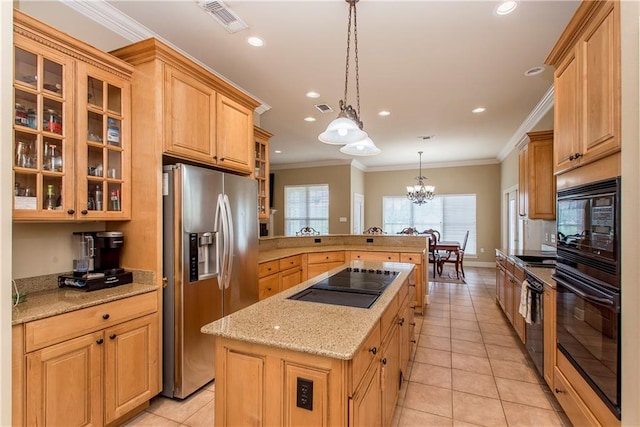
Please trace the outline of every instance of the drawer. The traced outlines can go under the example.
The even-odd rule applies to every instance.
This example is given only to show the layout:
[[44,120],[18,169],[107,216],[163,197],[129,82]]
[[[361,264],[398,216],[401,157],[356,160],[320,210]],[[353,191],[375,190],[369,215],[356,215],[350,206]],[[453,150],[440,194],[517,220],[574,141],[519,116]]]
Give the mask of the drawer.
[[[405,297],[409,294],[409,288],[408,281],[405,281],[398,292],[398,301],[404,301]],[[415,289],[415,287],[412,287],[412,289]]]
[[261,278],[269,275],[275,273],[279,272],[279,260],[275,260],[273,261],[265,262],[259,264],[258,276]]
[[399,296],[397,293],[391,302],[382,315],[380,320],[381,336],[383,338],[385,337],[393,323],[398,313],[399,305]]
[[399,254],[392,252],[385,252],[365,251],[367,252],[351,251],[351,260],[375,261],[378,262],[399,262]]
[[412,263],[417,265],[421,265],[422,263],[422,254],[418,253],[401,253],[400,256],[400,262],[405,263]]
[[353,392],[357,387],[369,366],[377,356],[376,356],[380,350],[380,323],[376,323],[376,325],[367,337],[364,342],[357,351],[352,361],[352,367],[351,371],[352,375],[352,387],[349,394],[351,396]]
[[332,252],[310,253],[308,255],[308,264],[314,264],[330,262],[345,262],[345,256],[344,251],[334,251]]
[[332,269],[343,265],[345,263],[342,261],[338,261],[336,262],[331,262],[315,264],[310,264],[307,268],[307,272],[308,278],[311,278],[328,271]]
[[259,279],[258,284],[259,296],[259,300],[262,300],[278,293],[279,291],[279,276],[277,273]]
[[280,271],[296,267],[300,267],[301,265],[301,258],[300,254],[295,256],[287,257],[288,258],[283,258],[279,260],[279,267]]
[[587,407],[567,380],[557,367],[555,367],[554,374],[555,396],[573,425],[580,426],[600,426],[600,424],[592,413]]
[[520,282],[524,281],[526,277],[525,271],[521,268],[519,266],[515,265],[514,268],[514,275],[516,279]]
[[509,259],[506,259],[505,267],[507,271],[513,273],[515,266],[514,262]]
[[64,341],[132,319],[153,313],[158,311],[158,296],[156,292],[147,293],[106,303],[27,323],[25,327],[25,351],[29,352]]

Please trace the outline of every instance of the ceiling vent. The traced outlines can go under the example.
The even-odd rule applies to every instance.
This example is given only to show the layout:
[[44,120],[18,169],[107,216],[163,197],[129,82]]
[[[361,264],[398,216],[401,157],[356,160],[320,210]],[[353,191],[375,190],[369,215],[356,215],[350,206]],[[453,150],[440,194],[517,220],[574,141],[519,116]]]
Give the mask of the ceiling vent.
[[248,25],[243,21],[222,1],[200,1],[199,6],[215,19],[230,33],[234,33],[242,30],[248,28]]
[[329,105],[325,104],[316,104],[315,107],[317,109],[322,113],[328,113],[333,112],[333,110]]

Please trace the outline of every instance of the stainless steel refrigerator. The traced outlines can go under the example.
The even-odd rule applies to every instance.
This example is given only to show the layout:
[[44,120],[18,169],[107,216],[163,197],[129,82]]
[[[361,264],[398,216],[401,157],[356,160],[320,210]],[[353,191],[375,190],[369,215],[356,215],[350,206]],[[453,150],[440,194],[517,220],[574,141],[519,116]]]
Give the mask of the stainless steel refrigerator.
[[163,167],[164,275],[168,280],[163,292],[163,395],[183,399],[213,379],[214,375],[214,357],[213,336],[199,332],[202,326],[258,301],[257,276],[258,221],[257,204],[257,182],[253,179],[188,165],[178,164]]

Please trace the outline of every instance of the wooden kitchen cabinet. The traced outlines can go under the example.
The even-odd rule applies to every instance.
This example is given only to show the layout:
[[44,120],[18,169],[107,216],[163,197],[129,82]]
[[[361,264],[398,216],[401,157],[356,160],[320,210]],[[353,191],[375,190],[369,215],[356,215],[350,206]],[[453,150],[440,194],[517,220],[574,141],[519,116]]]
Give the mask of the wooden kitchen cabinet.
[[405,263],[411,263],[415,265],[415,305],[414,309],[417,314],[424,315],[424,289],[428,287],[428,274],[425,270],[428,266],[428,262],[425,262],[423,253],[400,253],[400,262]]
[[[155,154],[154,163],[161,162],[161,154],[247,175],[253,172],[254,156],[253,111],[259,105],[255,100],[228,84],[208,70],[185,57],[158,40],[152,38],[115,50],[112,54],[135,66],[133,92],[137,95],[133,107],[133,113],[140,128],[136,130],[145,142],[145,147],[141,149],[141,159],[148,161]],[[155,145],[162,148],[161,153],[150,153]]]
[[357,390],[354,392],[353,396],[349,401],[349,426],[358,427],[378,427],[382,426],[382,405],[380,393],[381,384],[380,373],[380,365],[376,362],[371,365]]
[[273,135],[260,127],[254,126],[255,148],[255,160],[254,177],[258,183],[258,216],[260,220],[268,220],[270,212],[270,186],[269,163],[269,140]]
[[307,260],[307,270],[308,278],[311,278],[344,264],[345,262],[345,251],[332,251],[330,252],[325,252],[309,253]]
[[579,7],[545,62],[555,67],[554,81],[555,93],[554,124],[554,162],[556,175],[577,167],[585,165],[620,151],[620,5],[618,0],[583,2]]
[[519,198],[519,214],[530,219],[542,219],[551,220],[556,218],[556,181],[553,168],[553,131],[527,132],[527,137],[519,150],[518,186]]
[[350,260],[372,261],[381,262],[400,262],[400,253],[389,252],[367,251],[351,251],[350,256]]
[[302,272],[302,255],[298,255],[294,256],[288,257],[279,260],[280,278],[280,291],[290,288],[302,282],[303,281]]
[[526,343],[526,325],[524,317],[520,314],[519,309],[521,293],[521,285],[525,278],[525,274],[524,270],[510,260],[501,252],[496,249],[496,299],[522,342]]
[[265,299],[273,295],[277,294],[280,290],[280,275],[277,273],[267,276],[258,278],[258,290],[259,300]]
[[380,371],[380,381],[382,416],[383,425],[387,426],[391,424],[392,419],[398,397],[402,379],[400,365],[401,365],[400,356],[400,331],[396,321],[394,322],[383,341],[381,347],[381,351],[380,362],[381,366]]
[[544,378],[551,390],[554,390],[554,371],[556,364],[556,351],[557,347],[556,336],[556,290],[546,285],[544,287],[544,310],[543,314],[544,324],[544,364]]
[[14,418],[14,425],[48,425],[55,426],[106,425],[133,413],[160,391],[160,335],[158,309],[159,292],[151,292],[26,323],[13,330],[13,343],[23,349],[24,367],[19,369],[20,360],[14,360],[15,384],[26,384],[21,390],[24,398],[14,402],[14,412],[24,415],[24,423],[20,422],[20,418]]
[[131,100],[130,82],[133,69],[129,64],[54,29],[16,10],[14,14],[14,77],[13,81],[15,105],[13,172],[14,180],[13,219],[21,221],[112,220],[126,220],[130,218],[131,184],[130,180],[131,132],[130,104]]

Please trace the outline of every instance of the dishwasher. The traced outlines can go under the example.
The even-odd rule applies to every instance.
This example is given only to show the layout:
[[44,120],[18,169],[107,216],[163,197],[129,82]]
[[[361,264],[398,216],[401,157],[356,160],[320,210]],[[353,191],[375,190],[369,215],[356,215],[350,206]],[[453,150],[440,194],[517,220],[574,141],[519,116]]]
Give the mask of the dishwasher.
[[535,310],[538,314],[532,323],[526,323],[526,342],[525,346],[540,375],[544,377],[544,313],[544,287],[543,282],[527,272],[526,274],[527,288],[531,295],[532,303],[532,310]]

